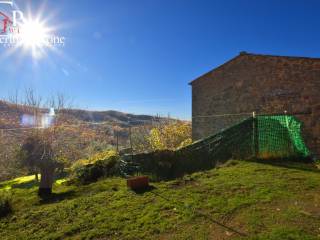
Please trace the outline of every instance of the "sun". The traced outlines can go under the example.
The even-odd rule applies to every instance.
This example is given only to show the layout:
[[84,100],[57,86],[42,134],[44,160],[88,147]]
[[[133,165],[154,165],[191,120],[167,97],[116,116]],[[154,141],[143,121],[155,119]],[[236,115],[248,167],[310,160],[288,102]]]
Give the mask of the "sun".
[[44,47],[46,38],[48,35],[46,28],[43,24],[38,21],[30,20],[28,20],[22,24],[20,31],[22,42],[23,45],[28,48],[37,47]]
[[[0,46],[3,42],[6,48],[2,55],[0,53],[0,61],[13,55],[18,56],[19,63],[24,57],[31,58],[33,64],[37,67],[39,62],[52,61],[51,56],[56,55],[61,57],[65,57],[63,52],[59,48],[65,46],[65,37],[58,34],[61,29],[65,29],[70,26],[65,21],[62,23],[57,22],[57,9],[52,9],[47,12],[46,1],[41,1],[42,3],[38,6],[38,10],[31,12],[31,5],[26,5],[27,11],[16,10],[17,14],[13,14],[11,19],[8,17],[4,23],[6,27],[5,35],[0,37],[5,37],[5,39],[0,39]],[[20,9],[16,4],[14,9]]]
[[21,40],[20,45],[26,50],[31,50],[34,57],[41,57],[41,53],[45,50],[43,49],[50,46],[48,44],[48,40],[50,33],[50,28],[46,27],[44,23],[39,21],[40,20],[25,20],[23,24],[21,26],[19,30],[19,35]]

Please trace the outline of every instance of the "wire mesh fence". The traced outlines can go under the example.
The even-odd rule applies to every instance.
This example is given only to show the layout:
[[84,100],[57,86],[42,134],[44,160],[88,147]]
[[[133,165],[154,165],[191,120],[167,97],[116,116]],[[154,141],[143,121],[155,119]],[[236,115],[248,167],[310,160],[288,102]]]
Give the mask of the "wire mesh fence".
[[212,168],[231,159],[263,159],[267,160],[278,159],[286,159],[302,161],[308,160],[310,156],[310,152],[303,139],[301,132],[302,123],[295,117],[290,115],[254,115],[220,131],[210,136],[195,142],[187,146],[174,151],[167,151],[169,150],[127,156],[122,164],[122,171],[127,175],[131,175],[139,172],[149,174],[159,179],[167,179],[180,176],[186,173]]
[[[202,139],[207,137],[218,133],[228,128],[253,116],[253,113],[241,113],[237,114],[220,114],[200,116],[195,116],[192,118],[193,124],[193,139]],[[277,116],[280,118],[284,117],[286,119],[291,123],[290,117],[286,118],[285,116],[290,116],[295,118],[301,124],[299,124],[301,131],[300,130],[303,139],[312,154],[317,157],[320,157],[320,136],[319,127],[316,127],[317,123],[317,118],[314,117],[311,112],[293,112],[289,113],[285,111],[280,113],[260,113],[255,115],[261,119],[261,117],[273,116]],[[264,127],[268,130],[268,126],[261,126],[261,121],[259,121],[260,127]],[[272,136],[268,136],[270,137],[265,139],[272,139]]]

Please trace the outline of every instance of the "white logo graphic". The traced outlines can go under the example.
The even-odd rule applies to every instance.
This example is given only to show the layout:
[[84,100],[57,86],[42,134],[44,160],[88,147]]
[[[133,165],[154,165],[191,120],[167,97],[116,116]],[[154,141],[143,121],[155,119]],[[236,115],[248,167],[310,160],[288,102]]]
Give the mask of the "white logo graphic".
[[43,53],[44,48],[52,48],[58,46],[64,46],[65,42],[65,37],[58,36],[52,33],[52,28],[46,26],[44,21],[38,19],[26,18],[22,10],[15,9],[15,5],[12,0],[0,0],[0,6],[7,5],[14,9],[9,13],[4,12],[0,8],[0,44],[6,47],[22,47],[31,50],[34,57],[40,57],[41,53]]

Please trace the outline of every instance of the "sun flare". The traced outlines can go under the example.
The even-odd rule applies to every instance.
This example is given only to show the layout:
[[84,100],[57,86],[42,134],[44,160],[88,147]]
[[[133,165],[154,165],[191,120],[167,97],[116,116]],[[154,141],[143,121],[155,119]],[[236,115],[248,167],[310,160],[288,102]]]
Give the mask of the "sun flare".
[[[23,12],[22,10],[15,10],[12,17],[8,16],[3,20],[3,39],[0,39],[0,44],[3,44],[6,48],[5,52],[0,56],[0,60],[19,53],[19,59],[26,57],[31,57],[36,65],[39,61],[37,60],[42,60],[50,58],[53,53],[63,56],[63,54],[59,47],[65,47],[65,37],[58,34],[59,29],[66,27],[65,23],[60,23],[56,22],[57,17],[55,11],[48,13],[45,4],[43,3],[36,12],[32,13],[29,5],[27,12]],[[0,29],[1,27],[1,18],[0,20]],[[16,5],[15,9],[19,9]]]
[[24,49],[27,50],[31,50],[34,57],[41,57],[41,53],[42,53],[45,47],[47,47],[47,39],[49,35],[49,30],[44,24],[39,21],[35,20],[26,20],[22,25],[20,29],[21,44]]
[[21,37],[23,46],[27,48],[34,48],[36,47],[41,48],[45,46],[46,44],[46,39],[48,36],[49,31],[48,30],[42,22],[32,20],[28,20],[22,25],[20,30],[21,32]]

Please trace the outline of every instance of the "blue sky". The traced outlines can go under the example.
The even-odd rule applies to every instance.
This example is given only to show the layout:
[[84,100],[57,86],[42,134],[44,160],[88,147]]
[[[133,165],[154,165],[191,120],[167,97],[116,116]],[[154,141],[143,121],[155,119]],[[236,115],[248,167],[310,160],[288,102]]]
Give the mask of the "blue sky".
[[[76,107],[88,109],[106,110],[110,109],[136,113],[169,115],[189,120],[191,113],[191,89],[188,82],[237,55],[241,51],[269,54],[320,57],[320,2],[316,1],[228,0],[215,1],[210,0],[56,0],[45,2],[42,12],[43,18],[53,17],[48,20],[47,25],[57,26],[56,34],[67,37],[65,47],[59,47],[59,52],[48,51],[47,56],[36,60],[29,55],[17,51],[9,57],[1,58],[0,65],[0,96],[5,97],[16,89],[22,90],[27,87],[33,87],[44,96],[56,92],[62,92],[73,98]],[[24,13],[29,7],[35,15],[45,1],[14,0]],[[8,50],[0,46],[1,56]],[[0,5],[0,11],[9,10],[6,6]]]

